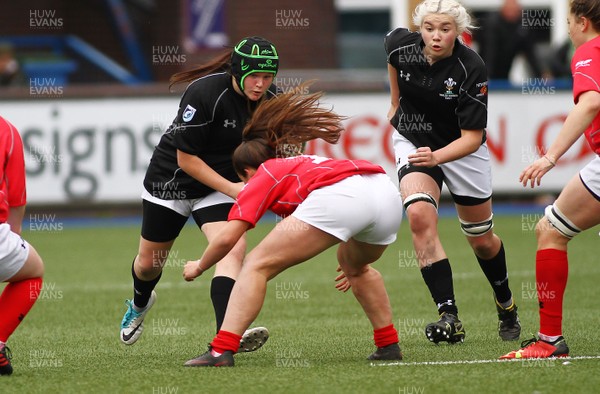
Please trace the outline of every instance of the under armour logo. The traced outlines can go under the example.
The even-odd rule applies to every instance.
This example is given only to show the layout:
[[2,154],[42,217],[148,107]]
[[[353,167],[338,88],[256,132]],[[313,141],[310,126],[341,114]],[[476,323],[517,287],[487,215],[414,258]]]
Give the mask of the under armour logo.
[[224,122],[223,127],[227,128],[227,127],[231,126],[233,128],[237,127],[236,126],[236,122],[235,118],[234,120],[225,119]]
[[400,77],[406,79],[404,80],[408,82],[410,78],[410,73],[406,73],[405,75],[402,69],[400,72]]

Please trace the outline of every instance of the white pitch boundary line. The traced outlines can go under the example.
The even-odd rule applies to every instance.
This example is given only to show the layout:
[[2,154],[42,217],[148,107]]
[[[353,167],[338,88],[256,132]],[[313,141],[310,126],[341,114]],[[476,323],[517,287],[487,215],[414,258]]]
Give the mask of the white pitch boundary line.
[[479,364],[501,363],[512,362],[532,362],[549,361],[547,360],[556,361],[585,360],[594,359],[600,359],[600,355],[595,356],[580,356],[557,358],[541,358],[519,359],[510,359],[502,360],[498,359],[476,360],[439,361],[409,362],[404,362],[400,361],[394,362],[385,362],[377,363],[371,362],[370,366],[412,366],[435,365],[456,365]]

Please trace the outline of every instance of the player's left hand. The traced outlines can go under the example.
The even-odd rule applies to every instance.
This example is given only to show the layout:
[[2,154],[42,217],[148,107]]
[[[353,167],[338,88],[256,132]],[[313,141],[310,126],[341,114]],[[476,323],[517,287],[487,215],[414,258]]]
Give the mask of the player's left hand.
[[335,286],[337,290],[344,292],[347,292],[351,287],[351,286],[348,280],[345,275],[342,271],[341,266],[338,265],[336,272],[341,272],[341,274],[336,277],[335,280],[337,282]]
[[188,281],[192,281],[203,273],[203,272],[202,268],[201,270],[199,264],[199,260],[196,260],[192,261],[188,261],[184,267],[183,274],[183,276],[184,280]]
[[408,155],[408,162],[413,165],[418,166],[433,167],[439,164],[433,153],[429,147],[419,147],[415,153]]

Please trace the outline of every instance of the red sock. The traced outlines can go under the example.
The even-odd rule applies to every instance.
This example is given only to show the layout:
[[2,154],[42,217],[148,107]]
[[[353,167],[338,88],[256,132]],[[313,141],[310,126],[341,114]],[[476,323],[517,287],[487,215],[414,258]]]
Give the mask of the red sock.
[[238,350],[240,345],[241,336],[234,333],[225,331],[220,329],[219,331],[213,340],[210,344],[213,350],[219,353],[222,353],[226,351],[231,351],[235,354]]
[[0,341],[6,342],[10,336],[16,329],[32,307],[37,299],[42,287],[42,278],[33,278],[24,280],[17,282],[8,283],[0,296]]
[[562,311],[564,294],[567,282],[568,274],[568,263],[567,252],[555,249],[546,249],[537,251],[536,258],[536,286],[539,304],[540,326],[540,333],[549,336],[558,336],[562,335]]
[[398,335],[396,330],[392,324],[388,325],[388,326],[374,330],[374,340],[375,344],[378,348],[387,346],[399,342]]

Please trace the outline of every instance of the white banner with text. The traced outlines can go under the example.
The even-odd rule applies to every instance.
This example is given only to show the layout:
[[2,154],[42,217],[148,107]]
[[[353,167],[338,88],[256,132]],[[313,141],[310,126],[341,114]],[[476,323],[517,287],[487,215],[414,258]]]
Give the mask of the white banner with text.
[[[134,202],[140,199],[144,174],[155,145],[175,116],[179,100],[179,96],[150,98],[68,99],[13,101],[3,101],[1,114],[18,128],[23,138],[26,160],[28,195],[28,203],[50,203],[65,204],[75,201],[104,202]],[[498,192],[520,194],[531,192],[518,183],[518,175],[555,137],[573,104],[570,92],[565,91],[534,95],[524,92],[491,92],[489,101],[488,144],[492,157],[494,189]],[[390,105],[388,94],[332,94],[324,97],[324,103],[339,113],[349,117],[345,122],[346,130],[337,145],[330,145],[322,141],[314,141],[308,144],[307,153],[337,158],[357,158],[370,160],[383,166],[391,177],[396,181],[391,135],[394,131],[385,118]],[[546,175],[539,190],[556,193],[593,155],[584,139],[580,139],[551,172]]]

